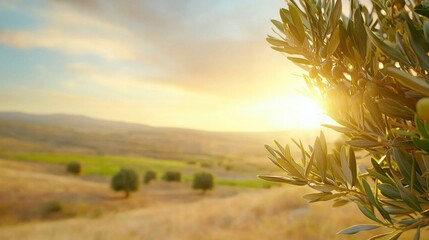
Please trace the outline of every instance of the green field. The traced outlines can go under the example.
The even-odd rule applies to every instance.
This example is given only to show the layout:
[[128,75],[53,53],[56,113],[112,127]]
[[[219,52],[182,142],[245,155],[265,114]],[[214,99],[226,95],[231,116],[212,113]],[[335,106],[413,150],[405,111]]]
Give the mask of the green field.
[[220,178],[222,179],[217,179],[216,183],[220,185],[235,186],[253,188],[269,188],[272,186],[277,186],[281,184],[279,184],[268,182],[258,178],[252,179],[238,179],[240,180],[234,179],[224,179]]
[[14,159],[59,164],[66,164],[73,161],[81,162],[83,169],[83,174],[90,174],[95,175],[110,176],[117,172],[121,168],[125,167],[134,169],[141,172],[144,172],[148,170],[153,170],[158,172],[162,172],[170,170],[182,171],[190,168],[186,163],[180,161],[155,159],[142,157],[108,156],[88,155],[53,153],[42,154],[28,153],[23,154],[11,154],[7,157]]
[[206,171],[214,173],[217,185],[222,185],[253,188],[266,188],[275,184],[268,182],[256,178],[257,173],[254,174],[255,178],[244,177],[239,176],[244,173],[238,170],[233,178],[223,176],[224,169],[217,167],[216,169],[203,167],[198,162],[191,164],[186,161],[176,160],[158,159],[143,157],[115,156],[111,155],[86,155],[80,154],[58,153],[9,153],[6,157],[11,159],[55,164],[66,164],[73,161],[80,162],[82,166],[82,174],[87,175],[106,176],[110,177],[120,169],[125,167],[134,169],[142,174],[150,169],[157,172],[158,176],[162,176],[167,171],[178,171],[182,173],[182,179],[185,181],[190,181],[194,172],[202,171]]

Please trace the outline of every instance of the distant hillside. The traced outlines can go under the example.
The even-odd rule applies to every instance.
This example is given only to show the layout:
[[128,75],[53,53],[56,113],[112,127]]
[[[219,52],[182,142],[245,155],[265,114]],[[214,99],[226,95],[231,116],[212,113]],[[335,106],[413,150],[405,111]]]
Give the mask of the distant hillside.
[[109,121],[91,118],[86,116],[77,115],[61,114],[30,114],[18,112],[0,112],[0,119],[4,120],[8,120],[24,122],[28,122],[59,127],[65,127],[79,131],[94,131],[101,132],[135,130],[148,130],[153,127],[141,124],[126,123],[115,121]]
[[83,116],[62,114],[40,115],[12,112],[0,112],[0,152],[11,151],[17,152],[26,151],[49,152],[81,152],[95,154],[126,155],[135,155],[159,158],[180,159],[207,159],[218,158],[237,159],[261,157],[266,155],[263,145],[272,143],[275,138],[283,142],[293,137],[305,141],[313,141],[313,137],[319,133],[312,131],[304,132],[300,131],[248,133],[228,133],[203,131],[175,128],[153,127],[147,125],[101,120]]

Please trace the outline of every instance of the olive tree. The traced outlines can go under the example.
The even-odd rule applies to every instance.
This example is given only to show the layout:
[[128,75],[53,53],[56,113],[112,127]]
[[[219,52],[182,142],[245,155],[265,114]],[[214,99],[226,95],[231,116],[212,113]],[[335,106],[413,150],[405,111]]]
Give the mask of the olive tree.
[[128,198],[131,191],[137,191],[139,187],[139,179],[138,175],[136,171],[132,169],[122,168],[119,172],[114,175],[111,180],[111,188],[115,191],[124,191],[125,193],[125,198]]
[[69,162],[66,166],[66,172],[69,173],[76,175],[79,175],[81,173],[82,169],[81,164],[78,162]]
[[[340,147],[329,151],[323,132],[308,148],[298,140],[293,141],[302,154],[298,157],[291,155],[290,146],[276,142],[274,147],[266,146],[272,161],[284,171],[284,176],[274,176],[264,175],[259,177],[267,180],[312,188],[316,192],[303,196],[311,202],[332,200],[335,208],[351,202],[375,224],[359,224],[340,231],[339,234],[350,234],[382,227],[386,229],[385,233],[372,238],[398,239],[404,231],[415,230],[415,239],[419,239],[421,231],[429,225],[429,97],[429,19],[429,1],[373,0],[367,5],[351,0],[349,12],[342,13],[342,0],[287,0],[287,8],[280,10],[281,21],[273,20],[275,36],[268,36],[267,40],[274,49],[308,72],[303,78],[307,85],[308,93],[318,101],[322,102],[325,112],[340,125],[323,125],[345,135],[347,139]],[[356,154],[357,150],[366,154]]]
[[168,182],[180,182],[181,180],[181,173],[176,171],[168,171],[166,172],[165,172],[162,178],[164,180]]
[[198,189],[202,190],[203,194],[208,190],[213,189],[214,185],[214,179],[212,174],[211,173],[203,172],[198,172],[200,173],[195,173],[193,179],[193,183],[192,188],[198,190]]
[[144,176],[143,182],[145,183],[143,184],[149,184],[152,180],[156,180],[157,176],[157,173],[155,171],[151,170],[150,170],[146,172]]

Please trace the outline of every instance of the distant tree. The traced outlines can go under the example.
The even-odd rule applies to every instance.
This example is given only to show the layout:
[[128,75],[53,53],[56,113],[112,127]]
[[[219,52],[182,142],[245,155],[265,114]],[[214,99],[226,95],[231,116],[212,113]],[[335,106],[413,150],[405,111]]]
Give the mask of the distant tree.
[[157,175],[155,171],[150,170],[146,172],[144,176],[144,183],[147,184],[151,181],[156,179],[157,177]]
[[195,174],[193,180],[193,189],[199,189],[203,191],[204,194],[206,190],[208,190],[213,189],[214,185],[214,179],[212,174],[211,173],[201,172]]
[[80,163],[78,162],[71,162],[67,164],[66,168],[66,172],[69,173],[73,174],[78,175],[81,173],[82,168]]
[[226,164],[225,163],[224,168],[226,171],[231,171],[233,168],[234,167],[230,164]]
[[43,205],[42,209],[42,213],[45,215],[49,215],[49,214],[61,212],[63,209],[63,203],[62,205],[61,201],[56,200],[52,200],[52,201],[47,202]]
[[212,164],[207,162],[203,162],[202,164],[201,162],[201,167],[204,168],[212,168]]
[[125,193],[125,198],[128,198],[131,191],[137,191],[139,187],[139,179],[137,172],[135,171],[136,170],[123,168],[116,174],[112,177],[111,182],[111,188],[115,191],[124,191]]
[[181,174],[180,172],[172,171],[168,171],[163,175],[162,179],[168,182],[180,182],[181,180]]

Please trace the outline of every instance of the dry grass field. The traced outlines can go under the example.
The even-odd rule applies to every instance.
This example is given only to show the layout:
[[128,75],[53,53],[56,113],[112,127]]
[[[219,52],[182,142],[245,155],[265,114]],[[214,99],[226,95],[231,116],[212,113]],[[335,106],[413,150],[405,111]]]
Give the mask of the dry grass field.
[[[165,239],[319,239],[363,239],[370,235],[361,234],[354,236],[339,236],[334,233],[357,222],[363,223],[367,222],[352,204],[339,208],[332,209],[329,203],[308,204],[300,196],[304,194],[303,189],[286,186],[267,189],[250,189],[225,186],[221,186],[206,195],[190,190],[189,183],[171,184],[157,182],[143,187],[139,192],[135,193],[128,199],[122,199],[122,194],[112,192],[105,179],[91,179],[66,175],[56,165],[6,160],[0,160],[0,239]],[[60,210],[49,208],[54,202],[61,204]]]

